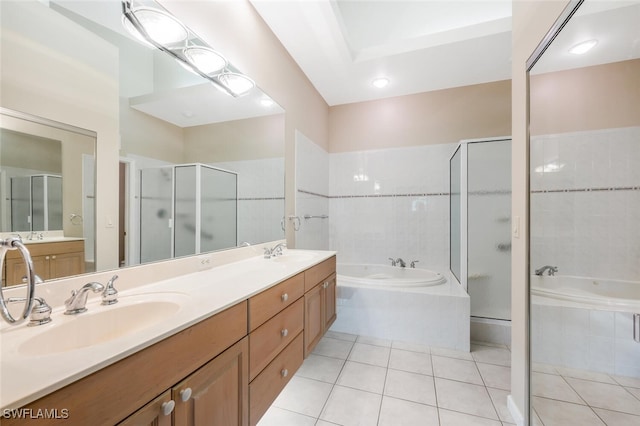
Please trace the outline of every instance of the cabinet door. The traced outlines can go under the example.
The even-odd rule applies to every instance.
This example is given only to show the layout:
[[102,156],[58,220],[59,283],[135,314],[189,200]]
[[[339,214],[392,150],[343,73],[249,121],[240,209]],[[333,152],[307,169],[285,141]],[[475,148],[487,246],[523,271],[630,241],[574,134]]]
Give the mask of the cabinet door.
[[167,389],[167,391],[143,407],[119,424],[119,426],[171,426],[172,422],[172,410],[166,404],[172,404],[171,395],[171,391]]
[[323,335],[324,329],[324,302],[323,283],[320,283],[306,293],[304,297],[305,303],[304,347],[304,353],[305,359],[310,354]]
[[245,338],[202,367],[172,389],[172,397],[176,403],[174,418],[174,425],[179,426],[195,425],[236,426],[248,426],[248,338]]
[[[22,257],[17,258],[6,259],[6,286],[22,284],[22,278],[26,276],[26,269]],[[49,274],[49,256],[32,256],[35,273],[44,280],[51,278]]]
[[326,332],[336,319],[336,275],[334,274],[326,279],[323,285],[324,301],[324,332]]
[[57,278],[80,274],[84,272],[84,256],[83,252],[76,252],[74,253],[69,253],[57,254],[49,256],[49,268],[50,278]]

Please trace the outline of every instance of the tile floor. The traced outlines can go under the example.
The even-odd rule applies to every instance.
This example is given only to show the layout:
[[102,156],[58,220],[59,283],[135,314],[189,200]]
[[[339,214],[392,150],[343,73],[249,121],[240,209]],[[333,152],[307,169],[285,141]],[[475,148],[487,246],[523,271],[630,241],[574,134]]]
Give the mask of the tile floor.
[[640,425],[640,379],[572,369],[542,364],[533,364],[532,369],[532,375],[533,425],[555,426],[560,425],[636,426]]
[[505,404],[510,386],[510,352],[508,348],[478,344],[473,344],[471,353],[440,349],[332,332],[330,331],[320,342],[260,422],[258,426],[329,426],[333,425],[394,426],[413,425],[428,426],[503,425],[514,423]]

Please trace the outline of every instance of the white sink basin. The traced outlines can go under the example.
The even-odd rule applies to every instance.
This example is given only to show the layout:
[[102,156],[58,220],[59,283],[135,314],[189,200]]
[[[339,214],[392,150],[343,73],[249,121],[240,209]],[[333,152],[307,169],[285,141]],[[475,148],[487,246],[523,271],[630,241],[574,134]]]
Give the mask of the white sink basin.
[[59,315],[51,325],[43,326],[48,328],[25,341],[18,347],[18,352],[23,355],[32,356],[60,353],[100,344],[146,328],[165,320],[180,310],[181,304],[173,301],[163,300],[137,301],[133,303],[125,300],[125,303],[108,306],[95,305],[90,308],[88,312],[72,316]]

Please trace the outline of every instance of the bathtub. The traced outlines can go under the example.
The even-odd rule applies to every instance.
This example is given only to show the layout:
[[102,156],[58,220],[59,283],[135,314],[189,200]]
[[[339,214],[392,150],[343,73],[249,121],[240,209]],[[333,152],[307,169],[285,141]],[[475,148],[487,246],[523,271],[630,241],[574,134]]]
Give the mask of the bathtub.
[[425,287],[444,284],[448,281],[442,274],[425,269],[415,268],[406,268],[394,267],[386,265],[364,264],[341,264],[337,266],[337,273],[339,277],[344,285],[363,285],[393,287]]
[[531,357],[533,362],[584,370],[589,370],[609,374],[640,378],[640,343],[634,341],[633,330],[633,313],[640,313],[640,282],[572,276],[534,276],[530,277],[531,291]]
[[443,274],[425,269],[392,267],[386,265],[364,264],[337,264],[337,318],[330,330],[335,331],[426,346],[440,347],[468,351],[470,344],[469,332],[470,298],[458,283],[447,279]]

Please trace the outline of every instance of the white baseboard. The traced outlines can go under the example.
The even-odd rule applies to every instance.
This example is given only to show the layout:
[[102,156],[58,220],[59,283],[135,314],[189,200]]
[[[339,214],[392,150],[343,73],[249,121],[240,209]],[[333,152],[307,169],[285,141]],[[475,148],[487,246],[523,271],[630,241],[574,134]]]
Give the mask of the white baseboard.
[[523,426],[525,425],[524,421],[524,417],[515,403],[511,395],[508,395],[507,400],[507,405],[510,413],[517,426]]

